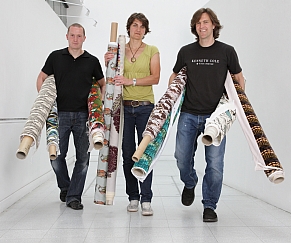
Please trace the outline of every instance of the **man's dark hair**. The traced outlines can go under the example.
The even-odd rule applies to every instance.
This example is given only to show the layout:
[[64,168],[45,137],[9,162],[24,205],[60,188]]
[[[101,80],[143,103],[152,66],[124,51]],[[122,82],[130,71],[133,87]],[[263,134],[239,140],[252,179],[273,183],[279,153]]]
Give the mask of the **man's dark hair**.
[[222,26],[219,21],[216,14],[209,8],[201,8],[195,12],[191,20],[191,25],[190,23],[191,31],[194,35],[195,35],[197,40],[199,40],[199,36],[196,30],[196,25],[199,21],[203,13],[207,13],[210,19],[215,27],[213,30],[213,35],[214,39],[216,39],[218,38],[220,33],[219,33],[222,28]]

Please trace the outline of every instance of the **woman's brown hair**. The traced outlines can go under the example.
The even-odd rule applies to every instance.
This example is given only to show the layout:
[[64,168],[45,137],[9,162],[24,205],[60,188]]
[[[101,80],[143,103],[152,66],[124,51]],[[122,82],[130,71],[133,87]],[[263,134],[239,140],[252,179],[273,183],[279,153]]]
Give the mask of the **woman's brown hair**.
[[150,32],[149,26],[149,22],[147,18],[146,18],[144,14],[140,13],[134,13],[128,18],[126,27],[128,36],[130,36],[129,30],[131,25],[134,21],[136,19],[142,22],[142,24],[145,28],[145,35]]

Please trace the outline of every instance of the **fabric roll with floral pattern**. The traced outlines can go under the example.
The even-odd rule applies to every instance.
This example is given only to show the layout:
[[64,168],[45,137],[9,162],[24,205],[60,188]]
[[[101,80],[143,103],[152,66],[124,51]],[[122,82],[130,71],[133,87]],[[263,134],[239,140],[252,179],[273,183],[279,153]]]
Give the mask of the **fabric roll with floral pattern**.
[[104,125],[103,106],[102,101],[102,97],[100,89],[100,86],[98,82],[94,77],[93,79],[92,86],[89,93],[88,100],[88,108],[89,114],[88,118],[89,136],[90,145],[89,147],[89,151],[91,151],[93,147],[97,150],[101,149],[103,147],[105,134],[104,133],[105,130]]
[[[122,86],[114,85],[114,91],[112,108],[111,112],[111,116],[110,135],[109,142],[108,165],[107,177],[106,190],[106,205],[112,205],[115,196],[116,184],[117,168],[120,157],[121,151],[121,146],[123,126],[122,105]],[[117,64],[116,75],[123,75],[124,66],[125,50],[126,39],[124,35],[120,35],[118,38],[118,49]]]
[[98,161],[96,181],[94,199],[94,203],[102,205],[106,205],[106,186],[107,180],[108,162],[109,146],[111,123],[111,118],[113,101],[114,93],[114,79],[116,72],[117,58],[118,44],[115,42],[110,42],[108,45],[108,51],[113,53],[114,57],[110,60],[107,66],[106,73],[106,90],[104,100],[104,112],[103,110],[105,128],[104,135],[104,144],[99,152]]

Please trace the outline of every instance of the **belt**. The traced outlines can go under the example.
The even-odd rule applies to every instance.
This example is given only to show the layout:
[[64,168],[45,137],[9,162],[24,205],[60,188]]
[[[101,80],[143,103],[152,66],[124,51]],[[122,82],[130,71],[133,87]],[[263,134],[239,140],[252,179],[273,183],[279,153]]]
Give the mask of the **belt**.
[[123,103],[124,106],[131,106],[133,107],[144,106],[152,104],[150,101],[146,101],[130,100],[124,100]]

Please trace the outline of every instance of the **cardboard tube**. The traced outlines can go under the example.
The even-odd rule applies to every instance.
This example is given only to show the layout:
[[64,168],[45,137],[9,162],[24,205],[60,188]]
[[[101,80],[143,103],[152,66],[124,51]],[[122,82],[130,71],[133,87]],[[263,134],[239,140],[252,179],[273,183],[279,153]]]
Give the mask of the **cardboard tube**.
[[150,142],[151,140],[151,136],[147,135],[145,135],[142,140],[132,157],[132,159],[134,162],[138,162],[141,157],[143,154],[147,146]]
[[19,159],[25,159],[33,142],[33,138],[29,136],[24,136],[21,141],[19,147],[17,151],[16,156]]
[[113,201],[115,194],[114,192],[106,192],[106,205],[113,205]]
[[219,134],[219,133],[216,127],[210,126],[208,128],[207,126],[204,132],[204,134],[202,138],[202,141],[204,145],[209,146],[213,143],[213,141]]
[[112,22],[111,25],[111,31],[110,38],[110,42],[116,42],[117,40],[117,33],[118,23],[114,22]]
[[49,146],[49,154],[50,160],[55,160],[57,157],[56,146],[53,144]]
[[146,174],[144,170],[140,168],[136,168],[134,167],[133,166],[132,171],[134,174],[135,175],[139,177],[145,176],[145,174]]
[[97,150],[99,150],[103,147],[104,143],[104,137],[101,133],[97,132],[92,135],[92,139],[94,144],[94,148]]
[[274,172],[268,176],[269,180],[275,184],[278,184],[284,181],[284,172],[281,170],[279,170]]

